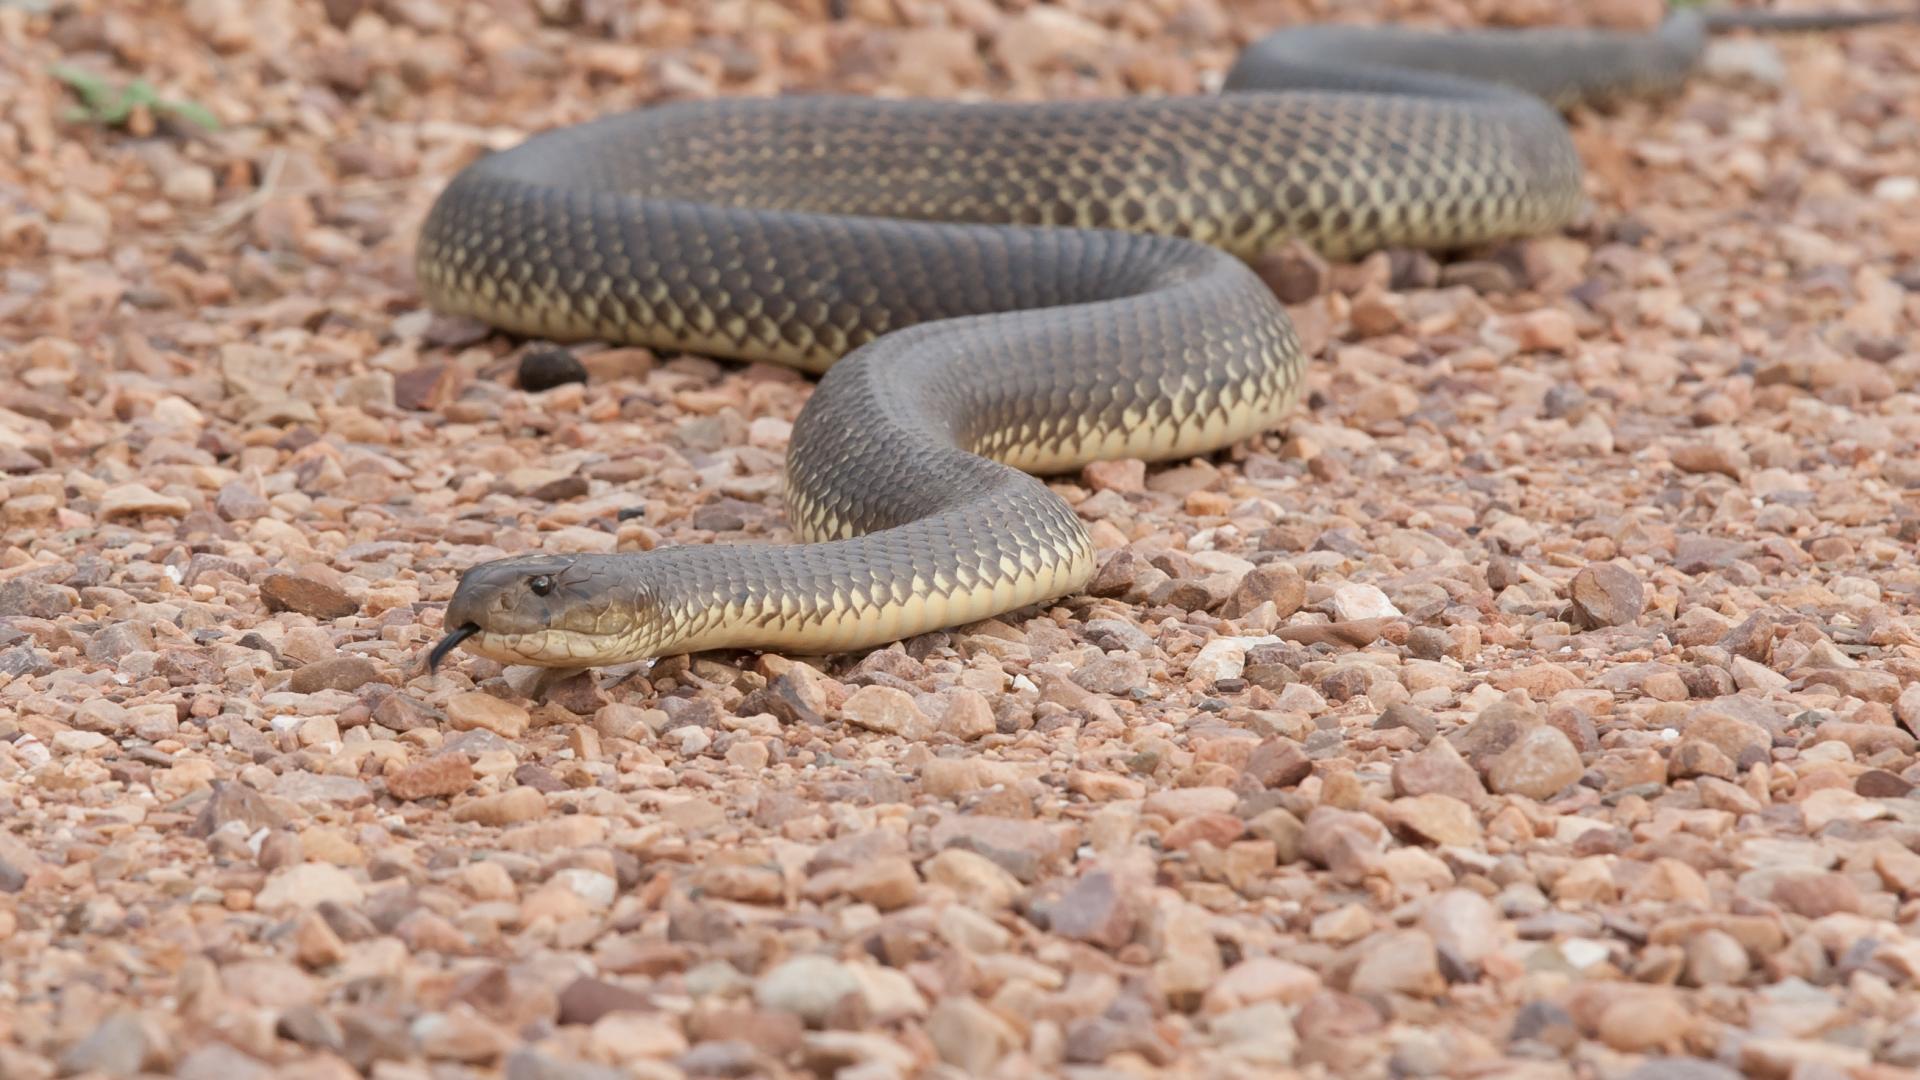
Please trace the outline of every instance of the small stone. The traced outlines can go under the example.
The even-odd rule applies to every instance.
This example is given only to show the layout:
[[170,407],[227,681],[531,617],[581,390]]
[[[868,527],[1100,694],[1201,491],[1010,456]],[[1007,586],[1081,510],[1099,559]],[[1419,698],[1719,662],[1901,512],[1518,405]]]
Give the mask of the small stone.
[[78,604],[78,593],[69,587],[28,580],[16,579],[0,583],[0,616],[16,616],[41,619],[53,619],[72,610]]
[[1295,1007],[1322,990],[1323,981],[1317,973],[1303,965],[1272,957],[1250,957],[1231,967],[1207,989],[1203,997],[1202,1010],[1210,1015],[1219,1015],[1264,1002],[1276,1002]]
[[1621,1080],[1741,1080],[1741,1074],[1720,1064],[1696,1058],[1664,1057],[1651,1057],[1646,1059],[1637,1067],[1622,1076]]
[[1021,1041],[1014,1029],[990,1009],[970,997],[956,996],[941,999],[933,1008],[926,1022],[927,1033],[941,1059],[969,1076],[986,1076],[1000,1060]]
[[1275,618],[1286,619],[1297,613],[1306,601],[1306,582],[1297,569],[1287,563],[1268,563],[1247,574],[1234,589],[1220,610],[1222,617],[1233,619],[1241,618],[1268,602],[1275,604]]
[[1688,715],[1681,728],[1683,740],[1700,740],[1711,744],[1730,760],[1738,764],[1752,760],[1765,760],[1771,750],[1772,737],[1766,728],[1752,721],[1704,706]]
[[1578,343],[1578,331],[1571,314],[1558,308],[1544,308],[1520,316],[1510,327],[1522,351],[1541,351],[1566,352]]
[[215,495],[214,510],[222,519],[230,522],[249,521],[268,516],[272,510],[271,504],[250,485],[242,481],[234,480],[222,485]]
[[1116,879],[1106,870],[1094,870],[1081,876],[1064,893],[1040,906],[1052,933],[1110,949],[1118,949],[1132,939],[1134,916],[1121,894]]
[[1276,737],[1265,740],[1253,750],[1241,772],[1243,778],[1265,789],[1291,788],[1312,773],[1312,762],[1300,745],[1290,739]]
[[[400,373],[394,378],[394,400],[398,408],[409,411],[436,411],[444,408],[455,396],[463,379],[462,370],[458,365],[445,362],[430,362]],[[484,324],[475,324],[485,331]]]
[[1703,74],[1716,79],[1729,80],[1748,80],[1764,86],[1779,87],[1787,83],[1788,73],[1777,46],[1771,41],[1758,38],[1716,36],[1710,39],[1701,60]]
[[1135,586],[1144,571],[1160,573],[1130,548],[1120,548],[1109,555],[1100,563],[1086,590],[1088,595],[1098,597],[1121,597],[1127,595]]
[[1092,462],[1083,467],[1082,480],[1091,491],[1113,491],[1123,494],[1145,493],[1146,463],[1139,459],[1113,459]]
[[926,730],[929,724],[908,693],[893,687],[877,685],[860,686],[842,705],[841,714],[851,725],[888,735],[905,735]]
[[1692,442],[1673,448],[1671,459],[1676,467],[1685,472],[1697,474],[1715,473],[1737,480],[1748,470],[1751,461],[1745,451],[1735,446],[1718,442]]
[[1332,605],[1336,618],[1342,621],[1352,621],[1399,617],[1403,614],[1378,587],[1363,583],[1348,583],[1335,589],[1332,598]]
[[510,1033],[468,1007],[455,1007],[443,1012],[424,1012],[413,1019],[407,1028],[420,1053],[431,1060],[477,1064],[492,1062],[504,1055],[510,1047]]
[[340,963],[348,952],[345,944],[323,914],[316,910],[309,909],[295,919],[293,938],[295,959],[308,970],[318,970]]
[[1288,305],[1303,304],[1327,292],[1332,272],[1327,260],[1309,245],[1301,242],[1289,242],[1274,252],[1259,256],[1250,264],[1280,301]]
[[1334,879],[1342,883],[1357,883],[1373,868],[1388,839],[1386,827],[1372,816],[1322,804],[1314,808],[1307,818],[1302,836],[1302,852],[1307,858],[1331,871]]
[[213,202],[216,192],[216,181],[212,171],[204,166],[188,163],[182,163],[165,170],[161,185],[162,194],[171,201],[193,207],[206,207]]
[[1390,774],[1394,792],[1403,798],[1434,794],[1446,795],[1470,805],[1476,798],[1486,795],[1486,790],[1478,774],[1448,739],[1434,739],[1418,754],[1402,757],[1395,761]]
[[784,724],[802,724],[815,725],[824,723],[830,708],[825,686],[825,677],[816,670],[804,664],[795,663],[768,683],[766,696],[761,700],[761,705]]
[[1695,986],[1735,985],[1741,982],[1749,972],[1750,964],[1746,948],[1736,939],[1724,932],[1716,929],[1707,929],[1691,937],[1685,944],[1688,980]]
[[1470,806],[1456,798],[1436,793],[1395,800],[1390,806],[1389,822],[1398,832],[1433,844],[1467,846],[1477,843],[1482,832]]
[[255,898],[254,906],[261,911],[272,912],[290,909],[309,908],[329,901],[349,907],[358,906],[364,898],[364,889],[349,871],[325,861],[296,864],[274,872]]
[[531,786],[518,786],[501,793],[468,800],[457,804],[453,810],[453,820],[498,827],[533,820],[545,814],[547,809],[546,796]]
[[1572,580],[1569,593],[1576,623],[1589,629],[1630,624],[1639,618],[1645,607],[1644,589],[1638,577],[1628,570],[1614,563],[1595,563],[1583,568]]
[[1155,792],[1147,798],[1142,808],[1144,813],[1161,816],[1170,821],[1177,822],[1187,817],[1208,814],[1222,814],[1230,811],[1239,803],[1239,797],[1233,790],[1223,787],[1166,788]]
[[997,729],[992,708],[983,694],[961,686],[949,692],[947,709],[937,726],[938,730],[962,741],[973,741],[995,733]]
[[995,911],[1007,908],[1023,889],[1019,879],[987,857],[970,851],[951,848],[940,852],[925,862],[923,869],[927,882],[949,889],[965,904],[982,911]]
[[1861,774],[1855,781],[1855,792],[1859,795],[1868,798],[1905,798],[1915,789],[1915,784],[1900,776],[1882,769],[1874,769]]
[[322,620],[333,620],[347,617],[360,612],[361,603],[337,585],[312,572],[273,571],[265,575],[258,583],[260,595],[269,611],[291,611]]
[[1735,762],[1712,743],[1699,739],[1688,739],[1681,742],[1675,749],[1669,761],[1669,776],[1673,779],[1696,777],[1711,777],[1727,780],[1733,779],[1737,771]]
[[1364,946],[1360,961],[1350,977],[1348,991],[1356,995],[1403,994],[1419,997],[1435,996],[1445,990],[1446,984],[1439,970],[1438,954],[1433,941],[1426,933],[1416,930],[1385,933],[1379,939]]
[[594,977],[583,976],[573,979],[560,990],[557,1000],[557,1022],[563,1025],[593,1024],[610,1014],[624,1011],[638,1013],[650,1011],[654,1004],[650,996],[644,991]]
[[135,517],[149,515],[180,517],[194,509],[191,503],[182,497],[162,495],[139,483],[129,483],[112,487],[102,494],[97,511],[101,519],[108,520],[118,517]]
[[1373,730],[1382,731],[1397,729],[1405,729],[1413,732],[1419,744],[1424,745],[1430,742],[1436,734],[1436,725],[1433,715],[1417,707],[1403,702],[1390,705],[1377,717],[1372,725]]
[[1771,894],[1772,901],[1792,913],[1815,919],[1838,913],[1859,914],[1862,910],[1862,901],[1857,888],[1850,877],[1837,873],[1801,873],[1782,877],[1775,882]]
[[517,739],[524,735],[530,722],[530,717],[526,709],[483,692],[465,691],[454,695],[447,701],[446,712],[449,725],[456,731],[483,729],[509,740]]
[[203,804],[191,830],[195,837],[206,838],[229,823],[238,822],[249,835],[261,829],[278,828],[286,824],[285,818],[271,806],[261,794],[245,784],[223,780],[214,780],[211,787],[211,793]]
[[378,670],[372,662],[362,657],[342,656],[313,662],[296,669],[289,679],[288,688],[296,693],[311,694],[324,690],[353,691],[378,677]]
[[437,797],[450,797],[466,791],[474,781],[475,775],[468,757],[463,753],[451,752],[438,754],[402,767],[387,778],[387,790],[394,798],[408,801]]
[[1466,728],[1449,736],[1449,741],[1454,742],[1468,761],[1481,770],[1487,769],[1495,758],[1519,742],[1527,731],[1539,725],[1539,717],[1529,705],[1503,698],[1493,702],[1481,710]]
[[115,1077],[131,1076],[140,1072],[148,1051],[146,1030],[137,1013],[131,1010],[121,1010],[113,1013],[85,1037],[67,1049],[59,1058],[63,1075],[94,1074]]
[[862,992],[860,981],[844,964],[822,955],[806,954],[785,961],[758,979],[753,986],[753,998],[763,1008],[796,1014],[807,1023],[817,1025],[824,1021],[844,997]]
[[900,856],[871,861],[852,868],[846,881],[846,893],[883,911],[890,911],[907,906],[916,900],[920,882],[911,862]]
[[1664,992],[1630,992],[1621,995],[1601,1011],[1597,1025],[1599,1038],[1615,1050],[1637,1052],[1677,1045],[1693,1024],[1693,1013]]
[[1093,693],[1118,696],[1145,685],[1147,678],[1146,664],[1138,657],[1121,654],[1100,657],[1074,670],[1070,676],[1074,683]]
[[1496,793],[1521,795],[1535,799],[1546,799],[1577,781],[1584,771],[1579,753],[1565,735],[1553,727],[1541,726],[1532,729],[1492,761],[1488,770],[1488,787]]
[[570,350],[555,348],[543,348],[529,351],[521,357],[518,367],[517,382],[522,390],[532,393],[542,392],[569,383],[585,383],[588,379],[588,371]]
[[1474,964],[1499,949],[1502,943],[1500,932],[1502,920],[1491,902],[1473,890],[1454,888],[1435,897],[1422,914],[1420,923],[1441,951],[1459,961]]
[[1073,63],[1089,63],[1112,47],[1105,27],[1082,15],[1066,9],[1035,7],[1001,23],[993,38],[994,53],[1009,69],[1029,79],[1048,69]]

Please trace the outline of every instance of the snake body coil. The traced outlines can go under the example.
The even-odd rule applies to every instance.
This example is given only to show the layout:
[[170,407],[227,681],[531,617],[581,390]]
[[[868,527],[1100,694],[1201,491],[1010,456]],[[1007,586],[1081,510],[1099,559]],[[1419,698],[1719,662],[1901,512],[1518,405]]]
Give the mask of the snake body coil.
[[676,104],[545,133],[467,167],[438,198],[418,244],[418,277],[432,306],[552,340],[604,339],[827,372],[794,425],[786,466],[787,509],[802,544],[694,545],[631,554],[517,557],[481,564],[462,575],[433,662],[457,645],[505,662],[577,668],[718,647],[758,647],[822,653],[865,647],[1072,593],[1096,568],[1089,536],[1072,509],[1034,477],[1121,455],[1160,460],[1204,453],[1271,428],[1294,403],[1305,361],[1282,307],[1239,258],[1295,236],[1338,258],[1385,246],[1448,248],[1552,229],[1570,219],[1581,199],[1581,168],[1555,105],[1672,87],[1692,68],[1707,22],[1684,14],[1651,35],[1569,32],[1445,35],[1322,26],[1280,33],[1247,51],[1218,97],[1026,104],[818,99],[734,100]]

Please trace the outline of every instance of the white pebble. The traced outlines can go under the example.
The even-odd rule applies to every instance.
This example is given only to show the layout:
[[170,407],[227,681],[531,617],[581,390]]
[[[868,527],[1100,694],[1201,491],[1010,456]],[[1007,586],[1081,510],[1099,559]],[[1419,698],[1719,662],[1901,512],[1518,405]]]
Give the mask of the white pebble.
[[1403,614],[1377,586],[1361,583],[1349,583],[1336,589],[1331,600],[1337,618],[1344,621],[1397,617]]

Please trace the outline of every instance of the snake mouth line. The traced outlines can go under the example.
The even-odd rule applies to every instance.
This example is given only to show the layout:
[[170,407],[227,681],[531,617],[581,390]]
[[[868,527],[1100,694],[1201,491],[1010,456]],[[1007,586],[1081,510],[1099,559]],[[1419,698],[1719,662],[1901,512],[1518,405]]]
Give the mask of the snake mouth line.
[[444,661],[445,657],[467,639],[481,632],[481,627],[476,623],[469,622],[449,632],[432,649],[428,657],[428,668],[430,673],[435,672],[439,664]]

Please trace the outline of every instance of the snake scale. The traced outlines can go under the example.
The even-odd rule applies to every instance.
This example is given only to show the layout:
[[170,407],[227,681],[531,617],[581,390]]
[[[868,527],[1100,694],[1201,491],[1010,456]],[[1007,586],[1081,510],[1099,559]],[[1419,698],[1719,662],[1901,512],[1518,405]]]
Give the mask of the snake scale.
[[418,279],[431,306],[543,339],[613,341],[825,372],[792,429],[784,486],[797,544],[694,544],[630,553],[516,556],[471,566],[458,581],[430,666],[458,647],[502,662],[574,669],[730,646],[821,654],[860,649],[1068,595],[1085,586],[1097,566],[1089,534],[1070,506],[1037,478],[1105,458],[1177,459],[1206,453],[1274,427],[1296,401],[1306,360],[1283,308],[1243,259],[1294,237],[1337,259],[1391,246],[1445,250],[1559,228],[1577,213],[1583,173],[1560,111],[1571,105],[1673,90],[1694,70],[1708,32],[1724,26],[1794,29],[1862,24],[1890,17],[1682,12],[1646,34],[1592,30],[1434,32],[1334,25],[1279,30],[1242,53],[1219,95],[1041,103],[973,103],[809,97],[678,102],[546,132],[469,165],[437,197],[417,244]]

